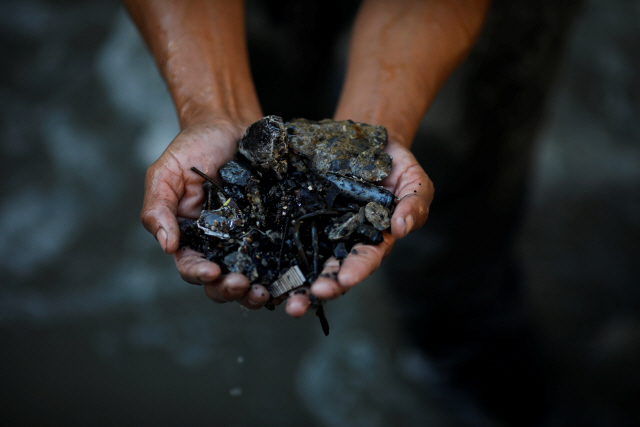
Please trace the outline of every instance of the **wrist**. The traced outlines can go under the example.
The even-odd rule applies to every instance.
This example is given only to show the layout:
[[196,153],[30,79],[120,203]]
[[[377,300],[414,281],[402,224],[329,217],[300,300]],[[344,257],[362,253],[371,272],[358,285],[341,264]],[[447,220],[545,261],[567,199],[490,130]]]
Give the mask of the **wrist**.
[[234,146],[242,138],[250,124],[258,120],[259,117],[249,123],[243,120],[238,120],[231,117],[218,115],[214,116],[210,115],[203,115],[197,120],[182,128],[180,133],[194,135],[207,134],[211,132],[215,133],[222,132],[225,136],[224,141],[233,142]]
[[[381,97],[373,101],[367,101],[359,102],[357,99],[350,103],[343,102],[339,106],[334,116],[334,120],[352,120],[358,122],[374,125],[383,125],[387,131],[389,144],[394,143],[409,148],[413,140],[419,121],[414,118],[414,115],[404,114],[397,108],[386,105],[385,101],[389,101],[389,98]],[[369,105],[377,105],[377,108],[370,108]],[[384,105],[388,108],[379,108]]]
[[203,103],[196,99],[186,99],[180,105],[176,105],[176,110],[181,129],[201,125],[218,125],[222,124],[231,127],[237,127],[243,129],[243,133],[248,126],[262,117],[262,113],[259,105],[250,103],[243,105],[239,105],[239,102],[231,102],[230,105],[217,105],[214,101],[207,103]]
[[244,5],[242,1],[221,1],[193,0],[187,1],[125,0],[126,6],[148,45],[165,80],[173,101],[182,129],[220,118],[233,123],[249,124],[260,116],[260,108],[249,68],[244,22]]
[[[163,73],[172,97],[181,128],[216,119],[222,119],[230,122],[250,124],[261,116],[261,110],[245,54],[239,50],[227,52],[222,49],[214,49],[206,46],[190,49],[192,43],[186,43],[185,48],[173,55],[171,60],[166,61]],[[202,41],[192,40],[195,44]]]

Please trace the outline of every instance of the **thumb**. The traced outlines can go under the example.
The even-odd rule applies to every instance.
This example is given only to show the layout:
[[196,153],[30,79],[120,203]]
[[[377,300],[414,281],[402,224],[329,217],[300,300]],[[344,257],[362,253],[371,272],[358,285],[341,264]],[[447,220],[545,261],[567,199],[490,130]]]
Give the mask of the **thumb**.
[[430,205],[433,199],[434,191],[433,184],[426,173],[409,150],[396,144],[390,145],[387,150],[393,157],[395,165],[390,174],[383,182],[392,188],[398,200],[391,222],[391,233],[396,238],[403,238],[410,232],[417,230],[424,224],[428,217]]
[[164,251],[168,254],[173,254],[178,250],[180,233],[176,216],[178,201],[180,197],[176,192],[167,182],[178,182],[175,178],[167,180],[160,171],[154,170],[152,165],[148,171],[145,180],[145,192],[141,216],[141,220],[146,230],[150,232],[156,239]]

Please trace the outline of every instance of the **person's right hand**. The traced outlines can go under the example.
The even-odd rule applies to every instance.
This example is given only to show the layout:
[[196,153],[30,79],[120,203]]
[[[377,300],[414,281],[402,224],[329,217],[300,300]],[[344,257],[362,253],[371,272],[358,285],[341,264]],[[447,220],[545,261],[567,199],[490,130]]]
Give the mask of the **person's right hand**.
[[170,144],[157,161],[148,168],[145,180],[145,191],[141,217],[143,225],[156,239],[167,254],[173,254],[178,272],[186,282],[204,286],[207,296],[217,302],[237,301],[247,308],[260,308],[269,300],[269,293],[263,285],[250,285],[248,280],[244,275],[233,273],[223,275],[218,265],[203,258],[201,254],[187,247],[179,248],[180,233],[178,223],[181,219],[198,219],[204,199],[203,178],[192,171],[190,167],[195,167],[214,179],[218,179],[218,169],[234,157],[234,151],[247,126],[220,120],[193,125],[182,130]]

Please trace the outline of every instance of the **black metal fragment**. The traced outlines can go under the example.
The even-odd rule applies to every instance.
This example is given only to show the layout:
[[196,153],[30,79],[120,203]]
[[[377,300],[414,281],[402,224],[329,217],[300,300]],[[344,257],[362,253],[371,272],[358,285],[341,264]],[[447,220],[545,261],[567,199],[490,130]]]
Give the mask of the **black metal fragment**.
[[246,187],[249,179],[251,175],[250,167],[246,165],[235,160],[232,160],[221,167],[219,171],[220,175],[225,182],[234,185],[242,187]]
[[360,202],[368,202],[373,201],[385,207],[390,208],[395,200],[395,196],[389,191],[382,187],[331,173],[327,173],[326,178],[337,187],[342,195],[352,198]]
[[347,257],[348,253],[349,253],[346,248],[344,244],[345,243],[339,242],[334,249],[333,253],[336,259],[340,261]]
[[315,315],[319,318],[324,335],[327,336],[329,335],[329,326],[328,321],[324,312],[324,308],[321,304],[316,310]]
[[[263,284],[271,293],[271,299],[264,307],[274,309],[273,299],[285,297],[304,289],[326,335],[329,329],[322,302],[307,290],[319,275],[326,260],[332,256],[339,260],[346,258],[356,243],[377,244],[383,241],[383,231],[388,231],[395,198],[392,193],[374,183],[389,174],[391,158],[382,150],[386,144],[386,131],[383,127],[351,122],[312,122],[299,120],[285,124],[278,116],[268,116],[249,126],[239,145],[235,159],[219,169],[222,184],[196,169],[191,169],[204,178],[203,187],[205,194],[202,213],[198,219],[184,221],[180,224],[181,244],[202,253],[205,258],[218,264],[224,273],[237,272],[246,275],[252,284]],[[330,145],[330,152],[317,155],[314,151]],[[332,273],[326,277],[336,281],[337,274]]]

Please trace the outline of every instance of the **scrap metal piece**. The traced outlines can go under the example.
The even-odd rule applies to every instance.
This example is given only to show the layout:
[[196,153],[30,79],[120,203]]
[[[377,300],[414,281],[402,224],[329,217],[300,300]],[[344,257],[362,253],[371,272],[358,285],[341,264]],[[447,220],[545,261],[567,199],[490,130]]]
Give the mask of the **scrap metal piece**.
[[220,168],[219,173],[223,181],[228,184],[236,185],[241,187],[246,188],[249,179],[251,175],[251,170],[243,164],[235,160],[231,160]]
[[196,223],[197,227],[206,235],[216,237],[222,239],[230,239],[230,234],[228,233],[236,227],[241,227],[243,223],[239,210],[231,207],[231,199],[228,199],[220,209],[212,210],[203,210],[200,217]]
[[297,265],[295,265],[289,269],[279,278],[268,287],[269,292],[274,299],[298,287],[302,286],[305,282],[305,276]]
[[339,189],[340,193],[355,200],[366,203],[371,201],[375,201],[379,204],[388,208],[392,205],[395,198],[394,194],[382,187],[331,173],[327,173],[325,178]]
[[327,319],[322,305],[320,305],[316,310],[315,315],[319,318],[322,329],[325,336],[329,336],[329,324]]

